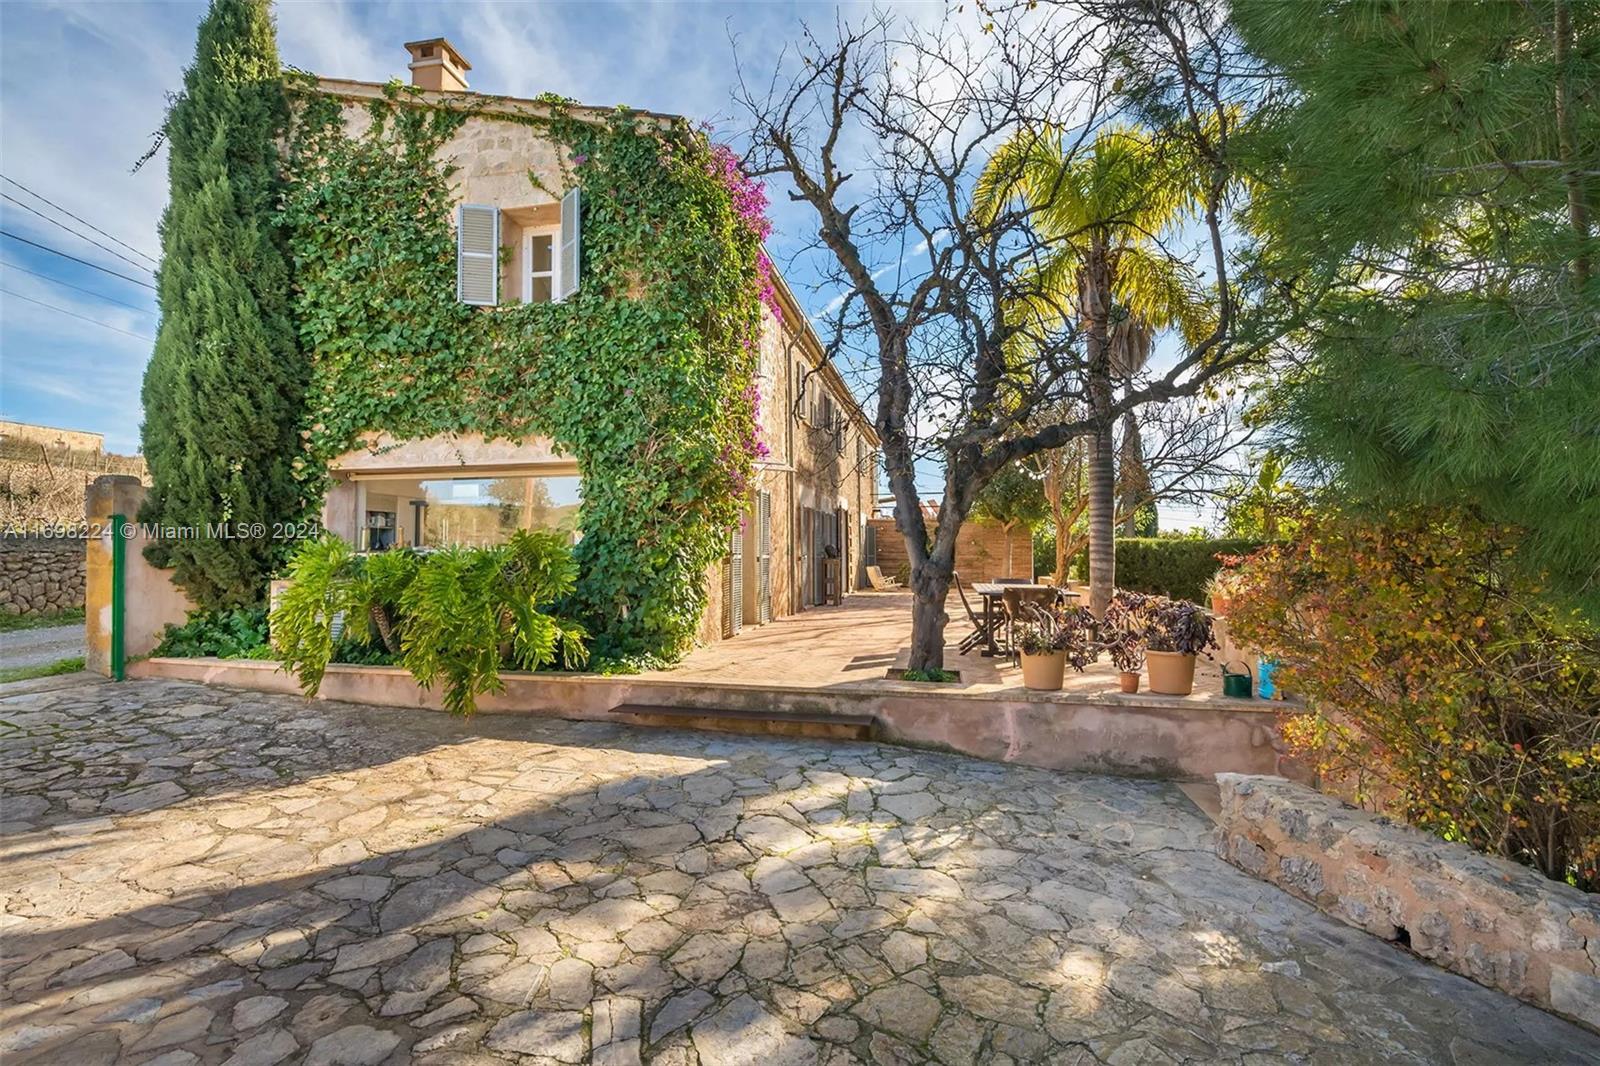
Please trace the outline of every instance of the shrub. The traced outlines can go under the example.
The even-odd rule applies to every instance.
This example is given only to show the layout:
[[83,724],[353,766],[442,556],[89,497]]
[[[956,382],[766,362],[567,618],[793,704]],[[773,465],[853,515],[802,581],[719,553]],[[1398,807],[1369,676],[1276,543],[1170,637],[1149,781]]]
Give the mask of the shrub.
[[1260,548],[1262,542],[1243,539],[1186,538],[1159,537],[1155,538],[1117,538],[1116,543],[1116,586],[1120,589],[1204,603],[1207,582],[1222,567],[1218,555],[1246,555]]
[[289,565],[290,583],[272,616],[274,642],[281,663],[297,676],[305,693],[314,694],[330,661],[393,662],[408,669],[425,689],[443,680],[443,705],[453,713],[472,714],[479,694],[502,691],[501,668],[535,670],[558,662],[569,670],[587,662],[584,628],[548,612],[548,604],[568,595],[575,585],[576,569],[569,546],[552,533],[517,531],[505,545],[487,548],[449,548],[426,553],[400,551],[358,556],[348,544],[332,536],[303,545]]
[[1380,524],[1337,512],[1308,516],[1295,543],[1271,546],[1242,564],[1229,618],[1237,638],[1278,660],[1284,685],[1307,696],[1313,713],[1286,720],[1284,731],[1290,747],[1365,803],[1393,810],[1421,828],[1536,867],[1547,876],[1593,891],[1600,887],[1600,630],[1543,602],[1512,562],[1516,536],[1462,513],[1431,510],[1390,515]]
[[160,657],[213,657],[227,659],[266,658],[263,649],[268,640],[266,610],[258,607],[228,609],[191,611],[182,626],[166,625],[160,642],[151,654]]

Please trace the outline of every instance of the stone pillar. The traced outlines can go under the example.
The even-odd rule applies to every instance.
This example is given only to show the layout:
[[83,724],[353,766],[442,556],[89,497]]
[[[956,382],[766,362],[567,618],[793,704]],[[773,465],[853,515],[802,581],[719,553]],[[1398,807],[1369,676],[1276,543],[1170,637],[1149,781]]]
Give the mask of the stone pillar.
[[[86,491],[85,513],[91,536],[87,539],[85,601],[86,669],[110,677],[110,661],[112,610],[112,563],[110,515],[122,514],[133,524],[147,491],[137,477],[125,475],[100,475]],[[170,573],[151,566],[142,555],[148,541],[135,527],[134,535],[126,538],[124,607],[124,655],[129,659],[150,654],[168,623],[181,624],[193,604],[171,581]]]

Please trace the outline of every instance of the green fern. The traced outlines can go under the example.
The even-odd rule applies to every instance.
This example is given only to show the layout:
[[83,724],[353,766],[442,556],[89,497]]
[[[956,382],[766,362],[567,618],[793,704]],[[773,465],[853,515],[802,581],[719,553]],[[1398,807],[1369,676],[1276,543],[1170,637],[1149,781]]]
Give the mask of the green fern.
[[482,694],[503,691],[502,668],[534,670],[558,663],[567,670],[580,668],[588,662],[586,629],[544,609],[572,592],[578,572],[570,549],[555,533],[518,531],[506,545],[486,548],[450,547],[424,554],[404,550],[361,556],[332,536],[304,546],[290,564],[290,585],[272,616],[274,645],[285,668],[296,674],[306,694],[315,694],[328,664],[344,649],[363,661],[391,657],[427,689],[442,683],[443,706],[454,714],[472,714]]

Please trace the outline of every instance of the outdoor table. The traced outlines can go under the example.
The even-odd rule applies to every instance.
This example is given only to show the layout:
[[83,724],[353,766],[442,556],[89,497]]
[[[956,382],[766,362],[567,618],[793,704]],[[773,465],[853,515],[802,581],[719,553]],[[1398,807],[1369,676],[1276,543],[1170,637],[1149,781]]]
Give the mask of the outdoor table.
[[991,658],[1002,654],[994,639],[996,624],[995,613],[1007,590],[1036,591],[1051,591],[1071,602],[1079,598],[1076,592],[1048,584],[977,582],[970,586],[983,600],[983,622],[986,634],[985,646],[980,654]]

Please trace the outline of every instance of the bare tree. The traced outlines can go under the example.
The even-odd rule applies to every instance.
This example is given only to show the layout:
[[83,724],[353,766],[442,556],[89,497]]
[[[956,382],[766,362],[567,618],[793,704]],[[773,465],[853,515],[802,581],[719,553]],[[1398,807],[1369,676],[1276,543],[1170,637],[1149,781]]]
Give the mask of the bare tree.
[[[858,354],[876,396],[875,421],[899,530],[906,540],[914,599],[910,666],[921,670],[942,666],[948,589],[959,530],[983,486],[1005,466],[1092,436],[1131,410],[1200,392],[1208,383],[1260,357],[1276,332],[1240,329],[1240,290],[1224,244],[1233,114],[1214,64],[1196,63],[1183,19],[1212,19],[1198,3],[1156,11],[1128,0],[1138,22],[1114,3],[1093,11],[1021,4],[969,26],[970,13],[953,12],[929,28],[883,13],[820,37],[808,29],[768,84],[755,88],[741,75],[740,103],[750,118],[749,172],[781,178],[817,221],[816,257],[842,296],[830,322],[829,359]],[[1211,328],[1158,368],[1146,368],[1113,397],[1090,389],[1091,371],[1105,360],[1106,337],[1086,336],[1072,308],[1052,305],[1061,290],[1038,270],[1075,237],[1034,224],[1049,202],[1004,194],[1027,177],[1020,170],[986,177],[1000,184],[999,210],[973,211],[973,188],[1000,145],[1026,130],[1066,130],[1066,153],[1080,151],[1130,104],[1113,90],[1133,62],[1151,68],[1136,79],[1148,103],[1159,99],[1170,110],[1162,133],[1207,168],[1199,183],[1200,258],[1216,302]],[[919,457],[942,466],[944,489],[932,531],[914,480]],[[1162,249],[1187,267],[1190,256]]]

